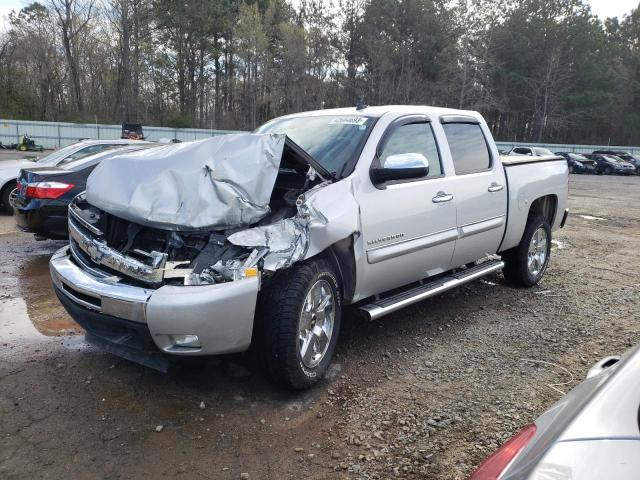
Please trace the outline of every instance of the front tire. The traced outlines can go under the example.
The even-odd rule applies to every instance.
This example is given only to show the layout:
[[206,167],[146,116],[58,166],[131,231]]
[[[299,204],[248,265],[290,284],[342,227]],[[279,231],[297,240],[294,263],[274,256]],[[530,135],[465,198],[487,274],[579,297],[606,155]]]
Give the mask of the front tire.
[[339,280],[330,263],[322,259],[315,259],[295,265],[287,270],[277,273],[261,294],[257,330],[259,344],[267,371],[272,380],[279,384],[295,389],[306,389],[316,384],[325,374],[331,362],[339,334],[341,319],[341,290]]
[[549,261],[551,249],[551,228],[549,223],[543,216],[536,216],[529,219],[519,246],[502,253],[502,257],[505,264],[503,273],[507,282],[516,286],[531,287],[539,283],[545,272]]

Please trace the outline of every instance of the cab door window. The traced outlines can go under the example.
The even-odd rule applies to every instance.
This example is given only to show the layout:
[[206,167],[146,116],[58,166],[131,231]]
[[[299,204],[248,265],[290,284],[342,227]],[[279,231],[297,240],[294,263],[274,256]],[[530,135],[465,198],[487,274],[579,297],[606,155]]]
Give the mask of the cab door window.
[[436,142],[430,123],[426,122],[419,123],[411,123],[399,126],[393,131],[384,145],[382,152],[379,158],[380,166],[384,168],[386,159],[392,155],[411,153],[418,153],[423,155],[427,160],[429,164],[429,170],[427,178],[442,176],[442,169],[440,157]]

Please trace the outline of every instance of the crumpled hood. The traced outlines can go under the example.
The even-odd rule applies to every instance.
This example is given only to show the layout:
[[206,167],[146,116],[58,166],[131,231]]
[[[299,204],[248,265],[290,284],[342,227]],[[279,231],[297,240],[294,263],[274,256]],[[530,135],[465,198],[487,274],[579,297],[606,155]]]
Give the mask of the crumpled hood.
[[171,230],[188,230],[214,228],[228,228],[249,225],[258,221],[269,212],[269,202],[281,161],[286,137],[282,134],[230,134],[193,142],[188,142],[118,155],[101,164],[92,172],[87,181],[86,198],[89,203],[113,215],[142,225]]

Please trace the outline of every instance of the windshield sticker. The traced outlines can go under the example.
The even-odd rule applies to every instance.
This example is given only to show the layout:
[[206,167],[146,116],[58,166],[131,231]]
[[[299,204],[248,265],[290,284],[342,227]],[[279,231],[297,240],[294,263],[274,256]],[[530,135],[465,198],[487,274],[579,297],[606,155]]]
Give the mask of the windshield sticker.
[[333,119],[329,121],[329,125],[357,125],[361,126],[365,125],[369,118],[363,117],[338,117]]

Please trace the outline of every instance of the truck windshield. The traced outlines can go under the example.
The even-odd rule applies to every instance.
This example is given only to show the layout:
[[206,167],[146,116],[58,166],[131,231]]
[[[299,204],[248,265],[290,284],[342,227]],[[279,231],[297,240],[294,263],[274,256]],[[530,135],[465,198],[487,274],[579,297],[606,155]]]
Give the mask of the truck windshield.
[[534,149],[537,155],[541,156],[545,156],[550,155],[548,156],[553,156],[554,154],[553,152],[545,148],[536,148]]
[[568,155],[571,159],[582,162],[587,161],[589,160],[584,156],[580,154],[576,154],[572,153]]
[[284,133],[318,162],[328,171],[339,175],[355,156],[359,154],[368,136],[369,131],[374,123],[374,119],[358,115],[319,115],[277,119],[269,122],[256,129],[255,133]]

